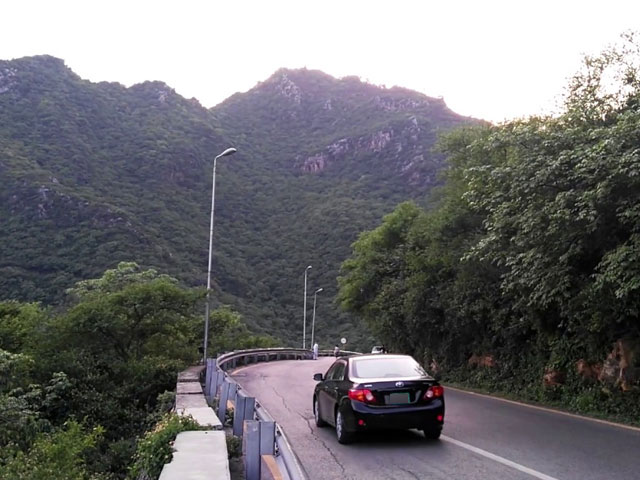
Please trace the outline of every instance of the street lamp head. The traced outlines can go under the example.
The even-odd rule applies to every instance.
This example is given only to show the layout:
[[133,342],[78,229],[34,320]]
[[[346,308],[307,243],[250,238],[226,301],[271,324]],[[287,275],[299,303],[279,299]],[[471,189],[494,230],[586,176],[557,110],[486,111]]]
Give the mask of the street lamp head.
[[312,268],[312,266],[310,265],[308,265],[305,270],[308,270]]
[[316,294],[322,292],[323,290],[323,288],[318,288],[315,292]]
[[218,158],[226,156],[231,155],[237,152],[237,151],[235,148],[231,147],[232,148],[228,148],[221,153],[215,158]]

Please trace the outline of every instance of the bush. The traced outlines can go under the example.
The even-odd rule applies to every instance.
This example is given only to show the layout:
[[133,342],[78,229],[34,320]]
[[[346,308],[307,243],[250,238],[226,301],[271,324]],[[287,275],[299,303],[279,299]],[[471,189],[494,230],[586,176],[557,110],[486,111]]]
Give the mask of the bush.
[[65,480],[86,480],[90,478],[94,480],[106,478],[95,474],[90,475],[86,468],[86,454],[95,449],[96,443],[102,434],[102,428],[96,428],[86,434],[81,425],[75,422],[68,422],[63,429],[51,434],[39,434],[31,449],[26,453],[19,451],[0,469],[0,477],[4,480],[48,480],[52,479]]
[[164,415],[162,420],[157,424],[153,430],[146,433],[143,438],[139,440],[136,453],[134,457],[134,462],[130,470],[129,479],[136,479],[153,480],[158,478],[164,465],[172,460],[172,445],[178,433],[185,431],[203,430],[193,418],[180,416],[174,413]]
[[242,456],[242,441],[241,437],[237,437],[233,435],[228,434],[226,437],[227,450],[229,458],[238,458]]

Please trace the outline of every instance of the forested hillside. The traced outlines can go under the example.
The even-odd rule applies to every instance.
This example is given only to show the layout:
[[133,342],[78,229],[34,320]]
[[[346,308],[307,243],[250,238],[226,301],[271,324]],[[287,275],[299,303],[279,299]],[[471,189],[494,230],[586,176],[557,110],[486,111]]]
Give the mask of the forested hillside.
[[[65,297],[65,306],[54,309],[15,301],[0,301],[0,478],[7,480],[37,479],[102,480],[156,478],[169,453],[168,443],[180,429],[198,429],[193,420],[169,414],[174,404],[177,373],[189,365],[197,364],[200,354],[197,347],[202,341],[202,292],[181,286],[177,280],[151,269],[145,270],[133,263],[121,263],[98,278],[86,279],[74,285]],[[221,307],[211,313],[211,328],[217,335],[210,337],[210,352],[275,345],[274,339],[252,335],[237,313]],[[153,435],[168,439],[153,448]]]
[[421,203],[437,180],[444,156],[432,150],[437,134],[467,120],[449,111],[443,101],[398,88],[384,89],[350,78],[338,80],[317,71],[282,69],[247,93],[236,95],[212,110],[181,97],[162,82],[148,82],[128,88],[112,83],[93,83],[80,79],[57,58],[41,56],[0,63],[0,299],[36,300],[49,304],[62,302],[65,290],[81,279],[95,277],[122,261],[134,261],[172,275],[189,285],[204,285],[206,277],[212,158],[227,147],[236,146],[238,154],[219,160],[213,257],[214,302],[235,305],[254,330],[272,333],[289,343],[301,341],[303,270],[310,263],[309,289],[324,287],[318,306],[319,338],[327,344],[345,335],[352,341],[367,335],[334,305],[338,268],[359,232],[374,227],[397,203],[411,198]]
[[570,82],[563,113],[553,117],[537,117],[495,125],[465,128],[448,135],[441,143],[450,160],[446,185],[440,190],[438,207],[427,211],[411,203],[402,203],[381,225],[360,237],[342,271],[340,297],[344,307],[362,316],[389,348],[412,353],[450,380],[526,399],[557,403],[581,412],[612,415],[638,423],[640,397],[640,49],[632,41],[585,61],[584,68]]
[[[630,36],[622,47],[585,60],[584,68],[571,80],[562,113],[490,125],[457,116],[441,101],[408,90],[375,87],[353,78],[335,79],[317,71],[283,69],[251,90],[208,110],[158,81],[130,87],[82,80],[57,59],[46,55],[0,63],[0,478],[22,478],[117,479],[150,477],[167,458],[148,445],[193,424],[169,416],[177,371],[199,360],[207,258],[212,159],[230,145],[239,153],[219,160],[213,269],[215,309],[211,316],[210,352],[301,342],[303,273],[310,264],[309,291],[320,288],[317,335],[325,347],[345,335],[356,348],[369,348],[372,334],[390,350],[411,353],[446,381],[635,423],[640,413],[640,49]],[[347,312],[338,311],[335,296]]]

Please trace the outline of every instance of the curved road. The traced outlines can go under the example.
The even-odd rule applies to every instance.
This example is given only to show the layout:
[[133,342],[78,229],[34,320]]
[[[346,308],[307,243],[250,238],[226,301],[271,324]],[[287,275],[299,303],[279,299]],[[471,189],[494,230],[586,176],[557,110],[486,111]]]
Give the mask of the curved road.
[[312,409],[313,373],[325,372],[334,359],[325,357],[318,360],[281,361],[257,364],[237,369],[231,374],[243,390],[257,399],[283,428],[311,480],[357,479],[370,480],[374,479],[521,480],[578,480],[633,479],[640,478],[640,430],[607,424],[493,398],[445,388],[446,407],[445,426],[440,441],[428,441],[417,431],[377,432],[361,436],[351,445],[338,445],[333,428],[317,428],[314,423]]

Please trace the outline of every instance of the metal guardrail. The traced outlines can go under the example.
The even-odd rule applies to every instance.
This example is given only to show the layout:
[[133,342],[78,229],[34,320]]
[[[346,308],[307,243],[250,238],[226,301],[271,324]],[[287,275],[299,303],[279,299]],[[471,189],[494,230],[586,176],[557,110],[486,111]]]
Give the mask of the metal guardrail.
[[[225,371],[230,368],[234,368],[239,365],[245,365],[262,361],[266,361],[288,359],[312,359],[313,354],[311,350],[294,348],[266,348],[262,349],[252,349],[242,350],[225,353],[220,356],[216,359],[216,366],[220,369]],[[362,353],[352,351],[340,350],[338,356],[359,355]],[[333,350],[319,350],[319,356],[334,356]]]
[[[216,396],[218,387],[225,383],[230,384],[225,388],[221,388],[219,417],[222,413],[221,421],[224,421],[224,413],[227,405],[222,402],[232,401],[235,408],[238,396],[244,396],[239,385],[229,377],[226,371],[241,365],[246,365],[260,362],[290,359],[313,359],[313,354],[311,350],[292,348],[266,348],[235,351],[222,354],[214,361],[207,361],[206,384],[206,393],[211,397]],[[308,480],[308,476],[281,427],[275,423],[275,459],[284,478],[290,480]],[[254,410],[255,418],[262,422],[275,422],[268,412],[256,399]],[[359,352],[340,350],[338,356],[359,355]],[[323,350],[318,352],[320,356],[334,356],[334,350]],[[208,370],[215,366],[215,373]],[[249,419],[245,416],[242,421]],[[235,415],[239,415],[236,410]]]
[[[312,359],[312,352],[302,349],[280,348],[269,348],[267,349],[253,349],[230,352],[219,356],[216,360],[216,367],[224,373],[227,378],[226,370],[237,366],[266,361],[290,359]],[[282,473],[286,473],[289,480],[308,480],[308,476],[294,452],[282,428],[276,422],[275,439],[275,457]],[[274,421],[265,408],[256,401],[255,410],[256,417],[261,421]]]
[[218,369],[225,371],[230,368],[234,368],[239,365],[245,365],[262,361],[266,361],[288,359],[312,359],[312,352],[306,349],[286,348],[266,348],[264,349],[254,349],[242,350],[225,353],[220,356],[216,359],[216,365]]
[[[307,480],[308,476],[304,468],[292,448],[282,428],[276,423],[275,439],[276,449],[276,461],[279,465],[281,471],[285,470],[287,477],[291,480]],[[260,421],[269,422],[274,420],[265,408],[257,401],[255,407],[256,418]]]

